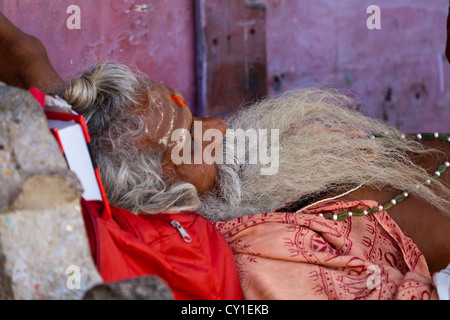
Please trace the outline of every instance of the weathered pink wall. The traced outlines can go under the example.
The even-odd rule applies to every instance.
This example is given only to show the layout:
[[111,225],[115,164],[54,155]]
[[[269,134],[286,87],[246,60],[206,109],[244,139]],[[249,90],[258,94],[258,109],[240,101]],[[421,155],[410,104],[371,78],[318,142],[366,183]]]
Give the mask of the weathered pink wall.
[[[152,79],[174,88],[182,92],[191,108],[195,110],[195,77],[194,13],[193,0],[153,0],[149,1],[117,0],[0,0],[0,10],[14,23],[23,30],[39,38],[46,46],[52,63],[57,71],[63,78],[68,79],[96,61],[111,60],[135,65]],[[65,12],[70,5],[78,5],[81,10],[81,30],[69,30],[66,25],[66,20],[70,15]],[[136,5],[147,5],[147,9],[143,11],[136,10]]]
[[[364,107],[363,111],[368,115],[389,121],[407,131],[450,131],[450,66],[444,56],[448,0],[257,0],[267,6],[268,75],[269,88],[273,94],[295,87],[302,87],[323,84],[344,89],[358,97]],[[108,59],[135,64],[153,79],[180,90],[185,96],[191,108],[195,110],[195,61],[194,0],[101,0],[0,0],[0,10],[22,29],[40,38],[48,49],[51,60],[58,72],[65,78],[71,77],[83,67],[99,60]],[[82,30],[70,30],[66,29],[67,7],[73,4],[80,6],[82,13]],[[366,26],[367,6],[377,4],[381,9],[381,30],[369,30]],[[147,13],[135,11],[135,5],[148,5]]]

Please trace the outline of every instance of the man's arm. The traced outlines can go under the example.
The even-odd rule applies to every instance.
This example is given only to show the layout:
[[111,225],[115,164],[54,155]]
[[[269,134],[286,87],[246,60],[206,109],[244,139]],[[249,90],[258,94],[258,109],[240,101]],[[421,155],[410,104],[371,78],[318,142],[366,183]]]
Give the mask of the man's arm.
[[40,40],[23,32],[15,26],[0,12],[0,81],[4,82],[9,85],[27,89],[34,87],[45,93],[54,93],[59,91],[64,87],[64,83],[52,66],[48,58],[46,49]]

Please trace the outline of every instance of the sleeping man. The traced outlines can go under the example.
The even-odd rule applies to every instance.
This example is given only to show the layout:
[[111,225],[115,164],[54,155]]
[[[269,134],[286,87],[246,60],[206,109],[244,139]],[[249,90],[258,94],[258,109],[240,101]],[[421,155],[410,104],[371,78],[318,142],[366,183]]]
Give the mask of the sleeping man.
[[[448,233],[450,225],[450,137],[444,133],[420,133],[408,135],[357,112],[358,104],[346,96],[330,89],[312,89],[296,90],[258,102],[225,120],[193,117],[180,92],[164,86],[121,64],[106,62],[98,63],[67,83],[63,83],[42,55],[34,61],[41,61],[45,67],[41,78],[49,79],[41,90],[60,95],[79,113],[85,116],[93,143],[93,154],[100,169],[109,201],[113,205],[137,214],[173,213],[195,211],[213,222],[230,246],[236,260],[244,298],[249,299],[423,299],[438,298],[432,274],[446,268],[450,261],[450,248]],[[276,156],[276,168],[269,171],[267,161],[250,161],[255,153]],[[233,140],[235,136],[227,134],[230,130],[257,134],[256,139]],[[0,73],[0,81],[12,79],[9,72],[8,78]],[[23,87],[42,85],[28,81]]]

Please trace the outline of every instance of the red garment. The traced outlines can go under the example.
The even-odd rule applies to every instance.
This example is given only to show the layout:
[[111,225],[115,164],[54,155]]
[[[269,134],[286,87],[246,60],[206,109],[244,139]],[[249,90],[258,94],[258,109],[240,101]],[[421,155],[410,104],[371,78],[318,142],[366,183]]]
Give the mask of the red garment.
[[39,89],[33,87],[29,89],[29,91],[39,103],[40,104],[42,108],[44,108],[45,102],[45,94],[39,91]]
[[[181,300],[237,300],[243,298],[234,257],[228,244],[212,223],[194,212],[176,214],[136,215],[126,210],[111,206],[112,217],[105,213],[103,203],[96,201],[89,202],[82,200],[83,213],[93,257],[99,271],[105,282],[113,282],[146,275],[156,275],[163,279],[171,289],[176,299]],[[177,228],[171,225],[171,221],[177,221],[189,235],[192,241],[186,242]]]

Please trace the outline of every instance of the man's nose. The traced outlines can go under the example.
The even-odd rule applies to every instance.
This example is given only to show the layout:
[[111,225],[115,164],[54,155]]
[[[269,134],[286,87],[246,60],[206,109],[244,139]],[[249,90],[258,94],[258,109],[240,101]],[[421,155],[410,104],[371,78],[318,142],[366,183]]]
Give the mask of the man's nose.
[[222,134],[224,136],[226,132],[227,128],[227,126],[224,121],[221,120],[217,118],[198,117],[194,117],[194,121],[201,121],[202,123],[202,129],[203,133],[205,132],[209,129],[215,129],[219,130]]

